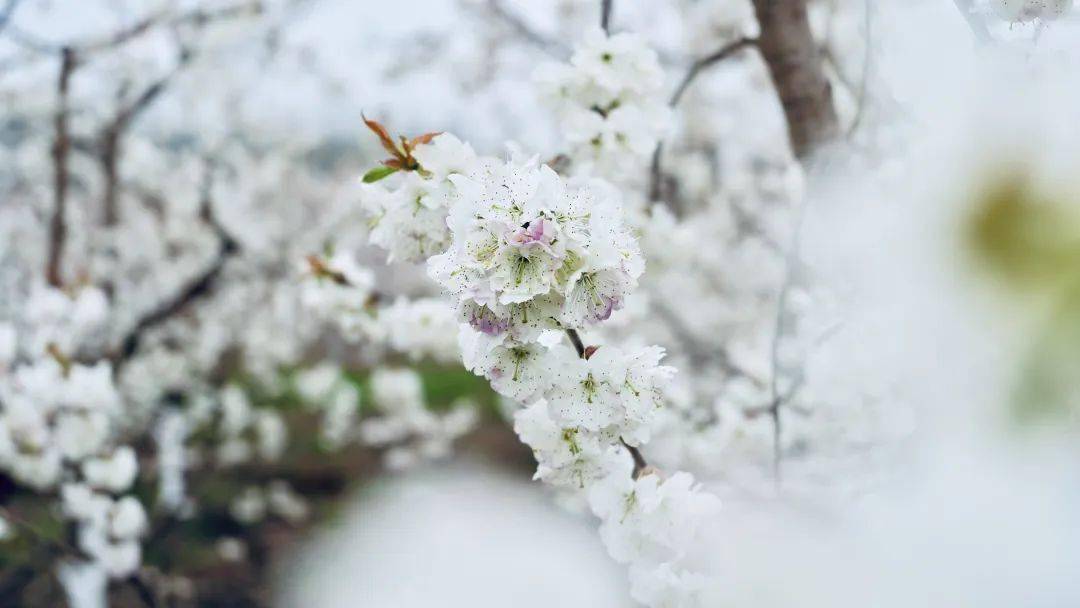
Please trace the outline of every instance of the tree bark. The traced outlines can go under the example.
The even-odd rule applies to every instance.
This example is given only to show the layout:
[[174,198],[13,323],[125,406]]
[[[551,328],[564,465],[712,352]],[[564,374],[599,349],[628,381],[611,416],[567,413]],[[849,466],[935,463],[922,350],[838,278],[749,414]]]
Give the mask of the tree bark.
[[69,100],[70,81],[76,67],[76,57],[74,51],[65,46],[61,51],[61,62],[58,82],[57,107],[54,118],[55,135],[51,151],[54,165],[54,206],[49,225],[49,240],[45,274],[47,282],[54,287],[61,287],[63,283],[62,268],[62,257],[67,236],[66,211],[68,184],[68,157],[71,145],[69,130]]
[[807,11],[806,0],[753,0],[756,15],[760,26],[759,47],[779,96],[786,119],[792,149],[798,158],[804,159],[817,147],[835,138],[839,132],[839,123],[833,101],[831,86],[824,72],[821,58],[811,32]]

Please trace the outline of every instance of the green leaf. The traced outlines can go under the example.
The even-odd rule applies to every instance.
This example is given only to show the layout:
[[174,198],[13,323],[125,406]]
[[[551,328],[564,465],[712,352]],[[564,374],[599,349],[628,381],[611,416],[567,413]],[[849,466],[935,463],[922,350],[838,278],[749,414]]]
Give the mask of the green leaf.
[[379,166],[368,171],[362,178],[363,183],[374,183],[396,172],[398,169],[393,167],[383,166]]

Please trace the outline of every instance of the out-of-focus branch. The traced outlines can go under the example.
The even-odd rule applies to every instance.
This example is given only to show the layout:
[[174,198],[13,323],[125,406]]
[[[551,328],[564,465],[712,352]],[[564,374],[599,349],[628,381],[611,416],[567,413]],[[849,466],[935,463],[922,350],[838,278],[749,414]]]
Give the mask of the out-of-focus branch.
[[105,226],[114,226],[119,220],[117,195],[118,189],[119,163],[123,136],[136,117],[150,106],[165,91],[169,84],[190,62],[191,54],[187,49],[181,48],[177,65],[167,74],[150,85],[129,104],[122,108],[102,131],[100,138],[100,153],[99,160],[104,178],[103,199],[103,222]]
[[864,0],[864,55],[860,83],[858,88],[856,113],[845,134],[849,137],[856,132],[862,121],[866,110],[868,91],[873,59],[872,34],[873,9],[872,0]]
[[610,34],[610,20],[613,7],[613,0],[602,0],[601,7],[601,27],[606,34]]
[[802,226],[807,202],[797,204],[795,221],[793,226],[790,247],[785,258],[785,267],[783,280],[778,294],[774,330],[770,347],[771,380],[770,385],[771,395],[769,413],[773,423],[774,477],[778,486],[781,482],[782,458],[781,436],[782,430],[782,422],[781,409],[787,399],[793,396],[796,389],[794,383],[787,395],[781,395],[779,388],[781,369],[779,351],[781,342],[788,328],[789,321],[787,311],[789,294],[798,279],[797,275],[801,266],[800,255]]
[[801,159],[807,158],[817,147],[834,139],[839,135],[839,122],[833,101],[831,86],[823,70],[822,60],[810,28],[806,0],[753,0],[760,31],[758,46],[767,65],[783,109],[794,154]]
[[845,130],[845,136],[850,137],[859,127],[865,114],[869,81],[873,56],[871,42],[872,18],[872,11],[871,0],[864,0],[864,22],[863,26],[865,41],[863,63],[861,67],[861,74],[857,83],[847,72],[830,44],[831,36],[831,27],[822,45],[821,52],[822,57],[844,89],[852,96],[855,102],[855,114]]
[[200,216],[205,223],[212,228],[219,240],[218,252],[213,262],[175,295],[141,317],[122,339],[119,348],[113,355],[114,363],[118,366],[130,359],[137,351],[143,335],[149,330],[162,324],[183,311],[192,303],[211,293],[228,260],[239,252],[239,245],[219,222],[213,212],[212,203],[209,193],[209,177],[211,170],[208,162],[207,175]]
[[[702,71],[736,54],[740,51],[756,44],[756,40],[751,38],[742,38],[720,48],[716,51],[693,62],[669,100],[669,106],[673,107],[677,106],[688,88]],[[662,167],[663,142],[659,141],[654,150],[650,169],[649,194],[651,201],[666,201],[673,210],[678,211],[677,207],[672,200],[675,188],[665,187],[665,178]]]
[[675,337],[680,343],[683,351],[689,359],[692,366],[699,369],[707,365],[715,365],[731,376],[743,377],[758,386],[764,386],[764,381],[751,373],[733,361],[727,350],[722,347],[702,342],[674,311],[664,303],[654,299],[651,303],[652,308],[664,321]]
[[522,18],[504,6],[500,0],[488,0],[488,6],[492,14],[512,29],[526,41],[553,55],[564,58],[570,54],[570,48],[559,40],[540,33],[527,24]]
[[8,0],[0,14],[0,32],[2,32],[9,22],[20,1],[21,0]]
[[755,38],[743,37],[722,47],[716,51],[694,61],[669,100],[669,105],[673,107],[677,106],[687,89],[702,71],[734,55],[742,50],[758,44]]
[[49,226],[49,237],[46,267],[46,281],[55,287],[60,287],[63,282],[61,269],[63,252],[67,235],[66,215],[67,195],[69,182],[68,161],[71,145],[69,130],[69,95],[71,78],[77,66],[77,58],[74,50],[64,47],[60,54],[60,68],[57,87],[57,106],[54,118],[54,138],[52,150],[54,169],[54,207]]
[[149,608],[156,608],[160,605],[158,592],[143,571],[137,571],[128,578],[128,581],[136,592],[142,602]]
[[46,40],[14,26],[9,27],[7,33],[11,40],[23,47],[41,53],[54,53],[68,47],[83,56],[120,47],[161,26],[174,28],[188,25],[202,27],[215,21],[226,20],[238,17],[261,14],[264,8],[261,0],[248,0],[212,9],[199,8],[171,15],[168,11],[159,11],[103,38],[67,43],[58,43]]
[[995,41],[985,22],[980,16],[976,15],[973,9],[973,4],[971,0],[954,0],[955,5],[973,33],[977,42],[981,44],[990,44]]

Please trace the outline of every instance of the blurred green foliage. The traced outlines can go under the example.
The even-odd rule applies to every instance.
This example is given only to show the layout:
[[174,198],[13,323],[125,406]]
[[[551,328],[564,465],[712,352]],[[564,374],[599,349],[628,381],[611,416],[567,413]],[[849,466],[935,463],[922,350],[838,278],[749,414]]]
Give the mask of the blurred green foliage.
[[[257,461],[232,467],[218,467],[211,456],[218,432],[212,427],[201,429],[189,437],[189,444],[203,446],[204,459],[189,463],[198,470],[189,477],[189,492],[198,506],[189,518],[175,518],[162,513],[156,503],[156,479],[151,469],[141,476],[132,491],[146,505],[151,516],[151,540],[144,544],[144,564],[159,571],[192,579],[201,598],[208,593],[222,601],[213,605],[246,605],[240,596],[265,592],[262,586],[268,583],[273,559],[281,554],[303,527],[272,519],[244,527],[229,514],[229,504],[246,487],[282,478],[305,497],[312,512],[308,523],[332,522],[342,506],[340,498],[357,486],[374,480],[382,466],[378,451],[354,443],[339,450],[329,450],[319,439],[320,411],[304,403],[291,379],[296,370],[282,370],[283,384],[274,391],[243,372],[230,377],[245,390],[255,407],[279,410],[289,429],[289,442],[283,458],[276,462]],[[11,521],[14,536],[0,542],[0,590],[6,578],[26,571],[31,578],[55,586],[49,565],[58,553],[70,553],[75,542],[52,494],[38,494],[13,485],[10,480],[0,478],[6,485],[5,514],[18,519]],[[405,364],[420,373],[428,408],[444,412],[461,399],[471,400],[488,420],[499,418],[497,397],[485,380],[459,367],[425,362]],[[345,378],[361,391],[360,416],[378,415],[372,404],[370,370],[346,371]],[[248,548],[248,559],[242,563],[223,563],[216,546],[223,537],[241,538]],[[235,580],[244,580],[243,594],[230,595]],[[28,586],[25,594],[38,594],[36,587]]]
[[1019,383],[1011,401],[1014,418],[1022,424],[1068,420],[1076,421],[1080,415],[1080,199],[1071,198],[1071,192],[1061,196],[1047,196],[1021,173],[1011,173],[992,181],[978,197],[967,227],[967,239],[976,261],[1001,284],[1007,297],[1025,303],[1046,302],[1046,307],[1035,307],[1044,317],[1037,320],[1038,329],[1023,364]]

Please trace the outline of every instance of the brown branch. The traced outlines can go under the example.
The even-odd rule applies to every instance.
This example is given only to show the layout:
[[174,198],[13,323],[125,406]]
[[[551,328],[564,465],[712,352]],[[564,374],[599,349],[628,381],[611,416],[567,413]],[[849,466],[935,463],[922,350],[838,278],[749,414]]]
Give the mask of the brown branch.
[[567,329],[566,333],[580,358],[585,358],[585,347],[576,329]]
[[240,251],[239,245],[218,221],[213,213],[212,204],[209,194],[209,184],[211,169],[208,162],[207,172],[204,185],[204,197],[199,217],[211,227],[218,237],[219,247],[217,255],[212,263],[201,273],[170,299],[162,303],[140,318],[121,341],[119,349],[113,355],[114,364],[118,367],[131,358],[137,351],[143,335],[149,330],[162,324],[183,311],[191,304],[211,293],[228,260]]
[[133,587],[141,602],[146,606],[150,608],[155,608],[160,605],[159,599],[159,595],[151,581],[147,577],[145,571],[139,571],[131,575],[128,579],[129,584]]
[[62,258],[67,234],[66,215],[67,195],[69,182],[68,161],[71,145],[69,130],[69,95],[71,78],[77,66],[77,57],[72,49],[66,47],[61,50],[61,62],[58,83],[57,109],[54,118],[55,137],[51,151],[54,165],[54,207],[49,226],[49,240],[46,267],[46,278],[49,284],[55,287],[62,287]]
[[824,72],[820,55],[811,31],[805,0],[752,0],[760,28],[758,45],[777,91],[786,120],[790,142],[795,156],[804,160],[819,146],[835,139],[841,130],[833,101],[831,86]]
[[649,466],[638,448],[630,445],[620,438],[620,442],[623,447],[628,450],[633,460],[634,464],[632,475],[634,479],[639,478],[644,470]]
[[103,212],[103,222],[105,226],[115,226],[119,220],[118,206],[119,164],[123,136],[136,117],[148,108],[166,89],[169,84],[190,62],[192,55],[187,49],[181,48],[177,65],[167,74],[150,85],[129,104],[121,109],[101,133],[99,146],[100,152],[99,160],[104,180],[102,204]]

